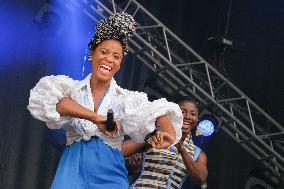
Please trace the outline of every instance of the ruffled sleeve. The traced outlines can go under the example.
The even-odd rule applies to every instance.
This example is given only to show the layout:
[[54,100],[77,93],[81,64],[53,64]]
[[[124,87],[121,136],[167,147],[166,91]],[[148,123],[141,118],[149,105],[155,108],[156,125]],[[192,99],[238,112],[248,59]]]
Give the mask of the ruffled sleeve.
[[70,96],[72,91],[75,87],[76,81],[72,79],[67,76],[61,75],[56,76],[47,76],[42,78],[30,92],[29,104],[27,108],[30,112],[33,117],[39,120],[46,122],[47,126],[52,129],[56,129],[61,127],[70,122],[72,118],[68,116],[61,116],[56,110],[56,105],[63,97]]
[[143,142],[147,134],[148,134],[154,131],[156,118],[163,115],[168,115],[174,127],[176,134],[176,139],[175,144],[180,140],[182,133],[181,129],[183,121],[182,113],[178,105],[174,103],[169,102],[164,98],[150,102],[146,94],[145,93],[135,92],[129,91],[125,98],[124,116],[123,127],[125,133],[138,142]]

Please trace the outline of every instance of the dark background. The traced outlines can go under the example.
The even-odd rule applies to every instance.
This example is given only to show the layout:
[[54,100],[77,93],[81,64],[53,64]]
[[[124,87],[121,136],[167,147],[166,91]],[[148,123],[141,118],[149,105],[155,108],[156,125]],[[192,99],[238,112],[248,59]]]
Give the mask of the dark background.
[[[0,188],[9,189],[24,188],[28,189],[39,188],[49,188],[57,165],[60,153],[46,142],[44,124],[32,118],[26,108],[28,104],[29,91],[42,76],[53,74],[65,74],[77,79],[83,78],[88,72],[82,73],[84,50],[83,50],[79,59],[73,56],[78,46],[86,47],[90,29],[94,25],[88,24],[78,28],[78,33],[83,33],[86,37],[79,41],[71,40],[66,43],[66,39],[69,34],[68,26],[73,26],[71,22],[64,25],[66,29],[55,34],[44,30],[35,22],[35,18],[45,1],[41,0],[0,0],[0,83],[1,88],[0,97],[1,101],[0,116]],[[283,64],[284,56],[284,1],[280,0],[269,1],[265,0],[233,0],[227,35],[234,40],[240,43],[240,48],[233,52],[226,52],[224,60],[226,73],[231,80],[255,102],[283,125],[284,104],[282,98],[284,97],[283,82],[284,68]],[[229,4],[229,0],[202,0],[198,1],[186,0],[173,1],[169,0],[141,0],[140,2],[163,23],[207,60],[211,61],[212,53],[208,44],[207,37],[217,34],[224,35]],[[250,172],[256,168],[262,169],[262,165],[258,162],[224,133],[220,131],[211,137],[203,140],[202,143],[208,156],[208,189],[240,189],[244,188]],[[130,56],[125,61],[120,74],[116,77],[121,85],[129,89],[141,89],[145,80],[150,73],[144,66],[138,63]]]

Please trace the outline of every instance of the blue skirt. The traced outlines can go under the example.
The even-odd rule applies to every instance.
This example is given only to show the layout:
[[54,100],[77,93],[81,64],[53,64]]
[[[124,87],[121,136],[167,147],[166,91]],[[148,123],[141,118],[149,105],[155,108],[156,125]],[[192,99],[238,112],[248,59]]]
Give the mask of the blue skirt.
[[125,162],[124,158],[122,154],[119,150],[114,149],[104,143],[96,137],[93,137],[91,140],[85,141],[82,140],[74,143],[70,146],[66,147],[61,157],[56,173],[55,177],[52,184],[51,189],[119,189],[127,189],[128,187],[127,171],[125,167]]

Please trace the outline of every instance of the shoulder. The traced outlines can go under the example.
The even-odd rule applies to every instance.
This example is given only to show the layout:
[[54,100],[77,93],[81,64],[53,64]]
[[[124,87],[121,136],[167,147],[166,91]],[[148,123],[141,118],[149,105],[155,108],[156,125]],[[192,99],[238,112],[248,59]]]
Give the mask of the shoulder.
[[64,81],[77,81],[68,76],[64,75],[48,75],[50,76],[45,76],[40,79],[41,80],[50,79]]
[[69,90],[74,88],[78,83],[79,81],[73,79],[68,76],[62,75],[49,75],[51,76],[46,76],[41,78],[36,85],[32,90],[32,91],[43,90],[43,89],[48,90],[54,90],[56,89],[62,91],[69,91]]
[[112,78],[110,85],[110,90],[114,92],[116,93],[114,94],[121,95],[125,95],[125,94],[129,93],[129,90],[123,88],[119,86],[114,78]]
[[207,164],[207,157],[205,153],[206,152],[204,152],[201,150],[199,155],[196,161],[198,163]]
[[77,80],[75,80],[68,76],[64,75],[49,75],[51,76],[46,76],[41,78],[39,81],[39,83],[51,82],[55,84],[72,84],[70,83],[74,84],[80,82]]

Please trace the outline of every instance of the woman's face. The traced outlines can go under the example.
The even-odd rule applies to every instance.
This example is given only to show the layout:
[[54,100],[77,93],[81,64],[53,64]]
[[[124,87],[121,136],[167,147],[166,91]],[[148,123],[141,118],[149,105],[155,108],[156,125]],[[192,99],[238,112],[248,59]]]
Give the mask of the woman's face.
[[96,48],[94,52],[91,53],[92,63],[92,73],[97,80],[102,82],[109,81],[111,80],[114,75],[120,68],[123,56],[123,49],[121,43],[117,40],[109,39],[111,40],[105,40],[100,43]]
[[198,120],[198,109],[196,105],[192,102],[188,101],[181,101],[179,104],[180,108],[181,108],[184,119],[183,117],[183,123],[182,130],[183,134],[187,134],[191,131],[190,130],[197,126]]

